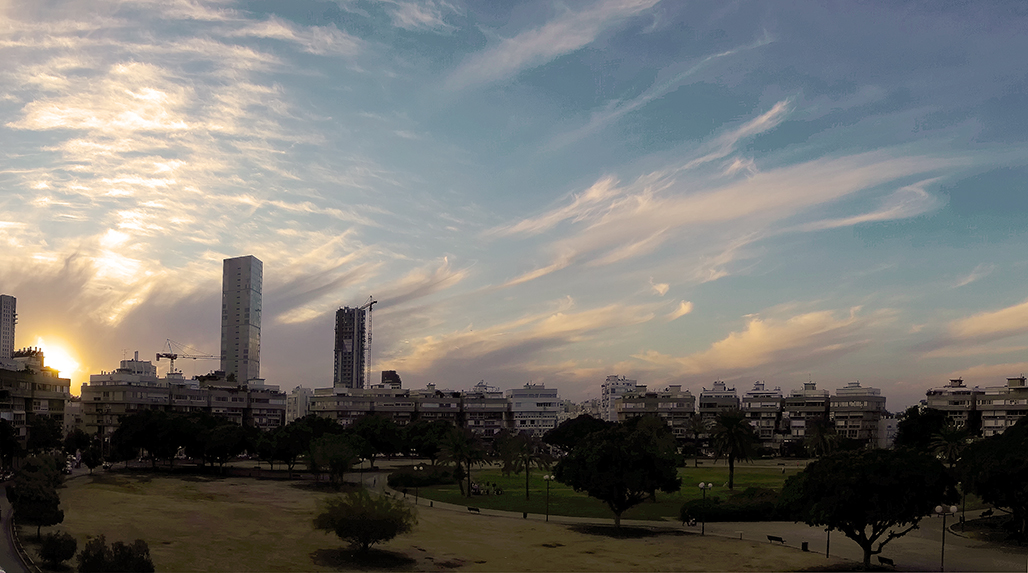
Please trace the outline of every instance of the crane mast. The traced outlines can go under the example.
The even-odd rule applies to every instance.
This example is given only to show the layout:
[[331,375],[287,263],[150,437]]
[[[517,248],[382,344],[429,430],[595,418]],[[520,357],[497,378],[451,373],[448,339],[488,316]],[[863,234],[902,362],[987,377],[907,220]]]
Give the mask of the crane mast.
[[[175,360],[180,358],[201,359],[216,359],[221,357],[204,353],[180,343],[173,341],[170,339],[166,339],[166,352],[160,352],[156,354],[156,361],[160,361],[161,358],[167,358],[170,362],[170,367],[169,374],[181,373],[176,371],[175,366]],[[189,350],[194,351],[189,353],[182,351]],[[176,346],[180,351],[174,350]]]

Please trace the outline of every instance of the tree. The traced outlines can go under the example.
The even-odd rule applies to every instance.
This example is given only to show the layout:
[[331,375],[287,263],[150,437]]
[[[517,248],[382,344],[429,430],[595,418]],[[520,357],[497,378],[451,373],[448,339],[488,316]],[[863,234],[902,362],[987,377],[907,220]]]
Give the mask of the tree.
[[613,424],[598,419],[586,414],[581,414],[575,418],[564,421],[556,427],[548,431],[543,435],[542,440],[547,443],[558,447],[566,452],[570,451],[591,433],[609,428]]
[[27,448],[29,452],[41,452],[61,447],[63,433],[61,422],[56,419],[49,416],[36,414],[27,414],[28,430]]
[[369,415],[360,418],[353,423],[351,430],[363,439],[370,448],[367,452],[371,463],[371,467],[374,467],[374,456],[378,454],[390,456],[403,448],[403,440],[400,428],[393,420],[380,415]]
[[44,537],[39,552],[41,558],[48,564],[50,568],[55,568],[61,563],[75,556],[77,548],[77,542],[75,538],[66,532],[53,532]]
[[930,450],[933,437],[937,434],[949,423],[945,412],[935,409],[912,406],[904,412],[898,424],[894,444],[896,448],[905,447],[922,451]]
[[407,450],[415,452],[419,456],[428,458],[434,466],[442,448],[442,442],[454,426],[447,420],[434,420],[430,422],[424,419],[420,419],[404,427],[402,431]]
[[30,456],[25,460],[13,479],[13,483],[7,489],[7,496],[13,507],[15,517],[19,523],[37,526],[37,539],[41,538],[41,527],[56,525],[64,521],[64,513],[59,507],[60,501],[57,489],[62,480],[60,458],[48,455]]
[[78,451],[82,451],[89,447],[91,440],[90,436],[85,431],[80,428],[75,428],[64,438],[64,452],[69,455],[73,455]]
[[807,421],[805,432],[804,446],[808,454],[814,457],[820,458],[831,454],[838,448],[839,442],[839,436],[832,421],[824,417],[818,417]]
[[333,532],[340,538],[350,542],[362,553],[366,553],[373,544],[392,539],[398,535],[411,532],[417,521],[415,511],[402,501],[382,496],[373,499],[366,490],[362,489],[344,496],[328,499],[320,512],[313,520],[315,529]]
[[11,422],[5,419],[0,419],[0,459],[4,466],[9,466],[13,459],[22,455],[23,449],[18,438],[18,433]]
[[1019,539],[1028,539],[1028,418],[1023,418],[1002,433],[985,438],[967,446],[958,463],[958,473],[967,491],[975,493],[985,502],[997,507],[1008,509],[1011,514],[1011,521]]
[[741,410],[729,410],[718,414],[714,425],[711,431],[711,439],[715,452],[715,460],[725,456],[728,461],[729,469],[728,490],[734,490],[734,469],[736,460],[748,460],[752,458],[754,448],[757,438]]
[[931,514],[938,503],[952,503],[958,499],[953,481],[939,461],[929,453],[902,449],[898,450],[866,450],[855,452],[841,452],[812,462],[800,473],[790,477],[786,482],[780,498],[781,509],[796,520],[815,526],[838,530],[857,543],[864,551],[863,567],[870,568],[871,555],[880,554],[886,544],[916,528],[923,516]]
[[970,437],[970,433],[966,427],[958,426],[951,422],[942,427],[939,432],[933,435],[930,445],[931,451],[946,463],[950,469],[954,469],[968,443]]
[[107,546],[104,534],[88,541],[78,557],[79,571],[91,573],[110,572],[127,572],[150,573],[155,571],[147,543],[141,539],[137,539],[131,545],[119,541],[113,543],[111,547]]
[[[485,448],[480,440],[470,429],[454,427],[443,443],[442,458],[453,463],[458,467],[455,475],[461,488],[462,494],[471,497],[471,471],[472,465],[478,465],[485,462]],[[463,485],[463,479],[467,479],[467,489]]]
[[99,444],[94,444],[89,446],[86,450],[82,452],[82,461],[87,466],[92,476],[92,472],[96,467],[100,466],[103,461],[102,455],[100,449]]
[[557,480],[604,502],[614,514],[615,528],[620,529],[621,516],[627,510],[641,503],[656,491],[674,492],[680,488],[680,480],[677,476],[675,448],[655,447],[652,433],[647,427],[632,429],[623,424],[618,424],[590,434],[564,458],[556,465],[555,474]]
[[359,447],[353,442],[360,439],[358,436],[327,434],[312,441],[308,458],[309,467],[316,475],[320,475],[321,471],[327,470],[332,484],[337,488],[342,484],[345,473],[351,468],[359,456]]
[[688,428],[689,432],[693,434],[694,446],[696,450],[696,456],[694,459],[694,467],[698,467],[699,453],[700,455],[701,449],[700,436],[709,432],[710,426],[708,420],[703,419],[699,414],[695,414],[689,419]]
[[552,457],[545,450],[545,444],[538,438],[526,433],[521,433],[513,437],[513,469],[515,473],[525,472],[525,488],[526,500],[529,500],[529,486],[530,470],[532,466],[539,468],[548,468],[552,462]]

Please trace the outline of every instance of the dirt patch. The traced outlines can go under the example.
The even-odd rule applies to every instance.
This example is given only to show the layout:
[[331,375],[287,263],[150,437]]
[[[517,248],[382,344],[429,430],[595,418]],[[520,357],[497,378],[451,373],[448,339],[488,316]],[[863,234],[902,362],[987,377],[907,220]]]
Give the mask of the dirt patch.
[[583,534],[624,539],[637,539],[662,536],[681,536],[690,535],[689,533],[678,530],[659,529],[655,528],[627,527],[616,528],[612,525],[577,525],[568,527],[572,530]]

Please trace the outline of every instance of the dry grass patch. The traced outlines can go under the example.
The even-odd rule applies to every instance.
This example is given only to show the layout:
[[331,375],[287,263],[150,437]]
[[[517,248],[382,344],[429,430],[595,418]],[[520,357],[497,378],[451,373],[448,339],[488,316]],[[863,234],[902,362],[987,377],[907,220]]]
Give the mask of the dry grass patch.
[[171,477],[129,473],[88,476],[72,479],[60,493],[66,516],[61,528],[75,536],[82,547],[89,535],[105,534],[108,540],[146,540],[158,571],[339,571],[343,570],[476,571],[739,571],[793,570],[828,566],[835,562],[816,554],[762,544],[683,534],[679,531],[646,530],[638,535],[611,536],[606,529],[575,528],[555,523],[471,514],[421,506],[415,531],[378,546],[370,556],[354,555],[337,537],[314,530],[310,523],[320,501],[329,495],[283,482],[233,478]]

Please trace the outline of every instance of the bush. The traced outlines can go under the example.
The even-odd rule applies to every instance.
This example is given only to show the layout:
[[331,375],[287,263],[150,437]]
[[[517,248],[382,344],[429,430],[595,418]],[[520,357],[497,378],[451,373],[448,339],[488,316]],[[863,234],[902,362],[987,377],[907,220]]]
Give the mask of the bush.
[[684,503],[680,511],[680,519],[685,522],[693,518],[710,522],[740,521],[741,522],[774,520],[779,517],[776,507],[778,493],[772,489],[752,487],[730,496],[724,503],[719,497],[711,496],[706,499],[694,500]]
[[314,518],[313,523],[316,529],[334,532],[341,539],[350,541],[360,552],[367,552],[372,544],[389,540],[400,534],[410,532],[416,523],[416,516],[413,510],[400,500],[393,500],[384,496],[373,498],[364,489],[342,496],[326,500],[323,511]]
[[150,556],[147,543],[139,538],[130,545],[120,542],[114,542],[110,548],[106,545],[105,537],[101,535],[90,540],[79,555],[78,559],[80,572],[116,572],[153,573],[155,569]]
[[51,533],[43,537],[42,543],[40,549],[40,556],[48,565],[55,566],[71,558],[75,555],[77,548],[77,542],[75,538],[69,534],[64,532]]
[[392,488],[402,488],[425,487],[435,485],[444,485],[456,483],[456,479],[448,466],[425,466],[425,470],[414,471],[412,467],[407,467],[399,469],[391,473],[388,477],[388,485]]

